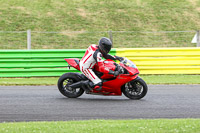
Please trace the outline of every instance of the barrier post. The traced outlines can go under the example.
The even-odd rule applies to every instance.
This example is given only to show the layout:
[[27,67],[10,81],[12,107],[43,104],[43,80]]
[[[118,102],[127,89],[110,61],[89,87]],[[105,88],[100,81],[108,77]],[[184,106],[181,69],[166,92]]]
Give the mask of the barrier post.
[[31,30],[29,30],[31,29],[27,30],[27,49],[30,50],[31,48]]
[[200,47],[200,31],[198,29],[197,34],[197,47]]
[[[109,32],[108,31],[109,37],[113,44],[113,40],[112,31],[110,31]],[[113,46],[112,45],[112,47],[113,47]]]

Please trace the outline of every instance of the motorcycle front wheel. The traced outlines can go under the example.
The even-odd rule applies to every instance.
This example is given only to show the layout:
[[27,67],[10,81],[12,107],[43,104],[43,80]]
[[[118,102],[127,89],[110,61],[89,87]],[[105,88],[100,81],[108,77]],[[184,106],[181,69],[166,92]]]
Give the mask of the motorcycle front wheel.
[[69,98],[76,98],[80,96],[84,93],[84,90],[81,88],[72,89],[72,88],[68,86],[70,85],[77,82],[81,80],[82,79],[77,79],[76,73],[66,73],[62,75],[59,79],[57,85],[60,92],[65,96]]
[[148,89],[147,85],[144,80],[139,77],[136,78],[136,79],[129,82],[122,86],[122,91],[125,96],[129,98],[134,100],[138,100],[144,97],[147,93]]

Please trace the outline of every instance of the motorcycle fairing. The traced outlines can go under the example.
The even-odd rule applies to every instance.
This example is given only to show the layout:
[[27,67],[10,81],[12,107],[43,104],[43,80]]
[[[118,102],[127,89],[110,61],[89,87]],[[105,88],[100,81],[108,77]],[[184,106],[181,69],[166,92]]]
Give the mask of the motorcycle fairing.
[[121,63],[119,63],[120,65],[121,66],[125,68],[129,73],[130,75],[134,75],[138,73],[139,75],[139,70],[136,68],[130,67],[125,65]]
[[[139,70],[136,68],[131,67],[122,63],[120,63],[120,66],[124,67],[127,70],[128,74],[121,74],[116,77],[116,79],[113,75],[107,74],[103,74],[103,76],[101,76],[101,80],[102,79],[106,82],[103,82],[102,90],[101,91],[93,90],[92,89],[92,93],[104,95],[110,95],[121,96],[122,95],[121,88],[124,84],[129,82],[137,78],[139,73]],[[80,59],[76,58],[68,58],[70,59],[65,59],[69,65],[75,68],[80,71],[79,63]],[[108,59],[104,61],[104,65],[111,70],[115,71],[114,70],[116,69],[115,62],[111,60]],[[98,67],[97,65],[96,67],[97,63],[94,68],[95,71],[98,71]],[[111,79],[113,80],[108,80]]]
[[67,61],[68,64],[73,67],[80,71],[80,66],[79,65],[80,59],[78,58],[69,58],[64,60]]
[[102,90],[100,91],[93,90],[94,93],[102,93],[104,95],[110,95],[121,96],[122,94],[121,90],[121,86],[128,82],[132,81],[133,79],[137,78],[138,74],[130,76],[129,74],[122,74],[118,76],[115,79],[106,81],[107,82],[103,82]]

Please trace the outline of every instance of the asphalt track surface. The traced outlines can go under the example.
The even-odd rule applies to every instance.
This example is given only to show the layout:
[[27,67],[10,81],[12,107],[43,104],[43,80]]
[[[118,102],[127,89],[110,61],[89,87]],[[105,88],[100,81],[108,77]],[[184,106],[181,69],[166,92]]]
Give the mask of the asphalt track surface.
[[79,98],[73,99],[67,98],[61,95],[56,86],[0,86],[0,122],[23,121],[55,121],[76,120],[99,119],[129,119],[148,118],[152,119],[159,118],[200,118],[200,85],[149,85],[149,90],[146,96],[141,100],[130,100],[124,96],[104,96],[90,95],[84,94]]

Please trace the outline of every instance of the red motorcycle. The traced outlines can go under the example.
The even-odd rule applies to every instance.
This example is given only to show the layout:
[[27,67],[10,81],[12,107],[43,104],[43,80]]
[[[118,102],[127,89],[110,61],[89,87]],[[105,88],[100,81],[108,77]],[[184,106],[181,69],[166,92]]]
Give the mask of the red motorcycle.
[[[119,75],[115,77],[112,75],[99,72],[99,68],[97,64],[94,67],[94,71],[97,76],[101,79],[103,80],[103,84],[102,89],[98,91],[99,90],[91,89],[93,88],[88,89],[88,86],[85,81],[89,81],[89,80],[85,75],[78,73],[71,73],[73,72],[66,73],[61,76],[58,81],[58,88],[61,93],[65,96],[69,98],[76,98],[80,96],[84,93],[84,91],[88,94],[95,94],[109,96],[120,96],[123,94],[122,93],[127,97],[131,99],[139,99],[143,98],[146,94],[148,89],[147,85],[143,79],[138,76],[139,72],[139,71],[134,63],[126,58],[123,58],[125,59],[118,64],[112,60],[108,59],[104,61],[104,66],[110,69],[111,70],[119,71]],[[69,67],[71,66],[75,68],[80,71],[79,62],[80,60],[77,58],[68,58],[70,59],[65,59],[70,66]]]

